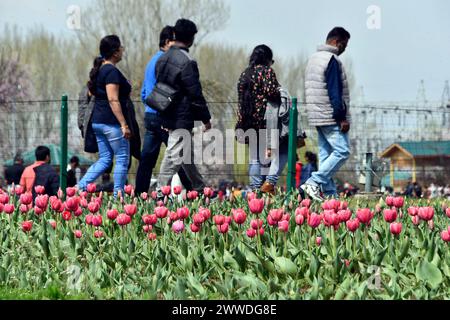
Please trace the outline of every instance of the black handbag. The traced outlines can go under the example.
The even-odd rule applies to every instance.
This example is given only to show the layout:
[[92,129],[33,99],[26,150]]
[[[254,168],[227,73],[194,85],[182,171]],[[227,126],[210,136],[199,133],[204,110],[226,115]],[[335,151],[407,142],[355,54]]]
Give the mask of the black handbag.
[[161,82],[157,82],[150,95],[146,99],[146,104],[161,113],[164,113],[176,99],[178,91],[172,87],[166,84]]

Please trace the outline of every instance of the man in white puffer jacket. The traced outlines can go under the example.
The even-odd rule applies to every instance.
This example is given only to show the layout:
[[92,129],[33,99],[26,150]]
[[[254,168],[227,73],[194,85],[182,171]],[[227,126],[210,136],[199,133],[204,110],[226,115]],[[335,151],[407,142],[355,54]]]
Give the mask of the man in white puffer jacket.
[[319,170],[313,173],[311,177],[301,187],[312,199],[323,201],[321,190],[326,197],[337,197],[336,185],[333,180],[334,175],[349,157],[350,151],[348,132],[350,128],[349,91],[346,72],[339,56],[345,51],[350,35],[344,28],[336,27],[328,33],[326,44],[319,46],[317,52],[312,55],[308,62],[305,74],[305,89],[308,118],[310,126],[315,126],[318,132],[319,154]]

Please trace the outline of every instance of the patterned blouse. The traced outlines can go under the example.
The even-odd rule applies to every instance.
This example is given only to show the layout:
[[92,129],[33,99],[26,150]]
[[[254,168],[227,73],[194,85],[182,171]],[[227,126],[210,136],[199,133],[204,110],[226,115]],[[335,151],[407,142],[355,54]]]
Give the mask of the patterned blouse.
[[264,118],[268,100],[276,103],[280,103],[280,94],[279,90],[280,86],[277,80],[274,70],[270,67],[263,65],[257,65],[252,67],[248,67],[240,76],[238,84],[238,94],[239,102],[237,115],[238,121],[238,127],[260,129],[266,129],[266,124]]

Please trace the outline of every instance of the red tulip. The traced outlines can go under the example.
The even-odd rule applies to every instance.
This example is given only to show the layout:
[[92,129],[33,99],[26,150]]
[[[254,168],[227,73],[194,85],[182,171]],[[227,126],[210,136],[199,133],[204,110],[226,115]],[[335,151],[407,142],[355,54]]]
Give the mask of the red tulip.
[[262,236],[263,236],[265,231],[263,227],[262,226],[259,230],[259,235]]
[[35,205],[44,211],[45,211],[48,205],[48,195],[38,195],[35,200]]
[[217,225],[217,226],[219,233],[220,233],[224,234],[228,232],[229,228],[229,224],[227,223],[225,223],[221,225]]
[[250,238],[254,238],[256,235],[256,230],[252,228],[251,228],[246,231],[246,235]]
[[301,215],[305,218],[307,218],[309,215],[309,209],[306,207],[300,207],[295,210],[295,215],[298,216],[296,215]]
[[335,226],[339,224],[340,223],[340,219],[338,215],[339,214],[336,214],[334,210],[325,210],[323,214],[323,219],[326,226]]
[[210,198],[214,195],[214,191],[213,189],[209,187],[205,187],[203,191],[204,195],[209,198]]
[[23,194],[25,190],[24,189],[21,185],[17,185],[14,190],[15,194],[20,196],[21,195]]
[[349,220],[346,223],[347,228],[350,232],[354,232],[359,228],[360,224],[359,220],[356,217],[355,219]]
[[94,233],[94,237],[97,238],[101,238],[105,235],[104,234],[102,231],[98,230],[97,229]]
[[278,225],[278,221],[273,220],[273,219],[271,215],[267,215],[267,222],[269,226],[274,226]]
[[40,208],[36,206],[35,205],[34,210],[35,214],[39,216],[40,215],[44,213],[44,211]]
[[12,204],[8,203],[4,205],[3,211],[7,214],[12,214],[14,212],[15,208],[16,207]]
[[154,213],[155,213],[157,217],[161,219],[166,217],[168,213],[169,209],[163,206],[159,206],[154,209]]
[[96,185],[95,183],[91,183],[87,185],[86,189],[88,193],[95,193],[96,189]]
[[49,223],[53,229],[56,229],[56,221],[54,220],[49,220]]
[[157,222],[158,217],[155,214],[149,215],[150,214],[146,214],[142,216],[142,221],[143,219],[144,224],[149,225],[155,225]]
[[346,222],[351,219],[352,213],[351,211],[347,209],[342,209],[344,210],[339,210],[338,213],[337,212],[340,222]]
[[171,223],[169,222],[177,220],[179,219],[178,214],[177,212],[169,212],[169,219],[168,223]]
[[40,185],[36,186],[35,185],[34,189],[37,194],[44,194],[45,192],[45,187],[43,186],[38,186]]
[[283,220],[278,222],[278,229],[283,232],[288,232],[289,226],[289,222],[285,220]]
[[203,215],[205,221],[209,219],[211,217],[211,213],[210,210],[202,207],[200,207],[198,211],[199,214]]
[[340,205],[340,201],[335,199],[331,199],[329,200],[324,202],[322,205],[323,210],[332,210],[336,211],[339,210]]
[[26,193],[24,193],[20,195],[20,203],[26,205],[28,205],[32,203],[33,197],[32,199],[32,194],[28,192]]
[[9,202],[9,196],[5,193],[0,193],[0,202],[1,204],[5,204]]
[[232,209],[232,213],[233,219],[236,223],[236,224],[240,225],[244,223],[246,220],[247,216],[244,210],[242,209]]
[[201,225],[193,223],[194,224],[190,224],[190,230],[194,233],[198,233],[201,229]]
[[71,220],[72,216],[70,211],[64,211],[62,214],[62,218],[66,221],[67,221]]
[[144,192],[140,194],[141,199],[145,201],[148,199],[148,193]]
[[179,186],[174,186],[173,191],[174,194],[177,195],[181,194],[182,190],[182,187],[178,185]]
[[253,229],[257,230],[261,228],[262,228],[263,224],[263,220],[259,219],[255,219],[251,220],[250,224]]
[[399,235],[401,233],[402,229],[402,223],[400,223],[394,222],[390,224],[390,232],[394,235]]
[[91,201],[88,205],[88,210],[92,213],[94,214],[98,212],[100,208],[100,207],[99,203],[95,201]]
[[232,221],[232,217],[230,216],[224,216],[224,223],[226,223],[230,225]]
[[107,211],[107,218],[110,220],[115,220],[119,214],[118,210],[114,209],[112,209]]
[[388,196],[385,201],[387,205],[391,207],[394,206],[394,197]]
[[29,221],[26,221],[22,222],[22,230],[25,232],[30,232],[32,228],[33,224],[33,221],[27,220]]
[[309,226],[313,228],[317,228],[320,225],[322,218],[321,216],[315,213],[311,213],[307,220]]
[[446,230],[445,230],[441,232],[441,236],[442,240],[446,242],[450,242],[450,231]]
[[373,213],[367,208],[363,208],[365,209],[358,209],[356,215],[359,221],[364,224],[368,225],[373,217]]
[[161,186],[161,191],[163,195],[167,196],[171,194],[171,186],[163,186],[162,188]]
[[274,209],[270,210],[269,214],[273,220],[277,222],[281,220],[283,216],[284,212],[284,210],[282,209]]
[[202,225],[205,220],[205,217],[201,214],[199,213],[197,213],[193,215],[193,220],[194,224],[196,224],[198,226]]
[[131,221],[131,217],[129,215],[125,214],[119,214],[116,220],[117,223],[121,226],[123,226],[129,224]]
[[302,225],[304,223],[304,219],[305,219],[303,215],[301,214],[295,216],[295,221],[297,225]]
[[85,216],[85,221],[87,225],[92,225],[93,214],[89,214]]
[[427,221],[432,220],[434,216],[434,208],[432,207],[420,207],[418,211],[418,214],[421,219]]
[[417,215],[413,216],[411,216],[412,222],[413,224],[417,226],[418,224],[419,226],[420,221],[420,217]]
[[198,192],[194,190],[195,191],[190,191],[187,193],[187,197],[189,200],[193,200],[197,199],[198,195]]
[[131,185],[125,185],[124,188],[124,192],[129,195],[131,195],[134,190],[133,186]]
[[385,221],[389,223],[390,223],[394,222],[397,218],[397,211],[394,209],[386,209],[383,211],[384,219]]
[[76,238],[81,238],[82,236],[82,231],[80,230],[76,230],[75,229],[74,234]]
[[317,246],[320,246],[321,244],[322,238],[318,236],[317,238],[316,236],[316,242]]
[[417,207],[411,206],[413,207],[409,207],[407,211],[409,212],[407,213],[411,216],[415,216],[418,215],[419,209],[419,207]]
[[404,203],[404,198],[402,197],[395,197],[393,200],[393,204],[396,208],[400,208],[403,207]]
[[301,201],[301,206],[304,207],[309,208],[311,204],[311,200],[309,199],[305,199]]
[[64,206],[61,200],[60,199],[56,199],[56,200],[50,202],[51,209],[54,211],[58,212],[62,212],[64,210]]
[[100,215],[94,215],[92,219],[92,225],[95,225],[93,226],[98,227],[102,225],[102,216]]
[[221,225],[225,223],[225,217],[222,215],[215,215],[214,217],[213,215],[213,220],[216,225]]
[[81,207],[86,208],[88,207],[88,203],[86,198],[80,198],[79,203]]
[[178,219],[179,219],[183,220],[188,218],[189,217],[189,213],[190,213],[188,208],[185,205],[184,207],[178,208],[177,211]]
[[449,217],[450,219],[450,208],[446,208],[445,212],[446,212],[447,217]]
[[148,235],[148,239],[151,240],[156,240],[157,236],[155,233],[149,233]]
[[127,215],[132,216],[135,214],[136,214],[137,210],[137,206],[134,204],[126,204],[128,205],[124,205],[124,210]]
[[254,198],[250,200],[249,199],[248,203],[250,211],[255,214],[259,214],[263,211],[264,207],[264,199],[258,199]]
[[75,196],[77,190],[75,189],[77,188],[71,187],[67,187],[66,189],[66,193],[67,197],[71,197]]
[[172,225],[172,229],[175,233],[179,233],[183,231],[184,229],[184,224],[182,220],[179,220],[175,221]]
[[80,198],[76,197],[69,197],[71,198],[67,198],[64,204],[66,209],[71,211],[75,211],[77,210],[79,206]]
[[77,217],[81,215],[82,215],[83,212],[81,208],[79,207],[78,206],[77,210],[73,211],[74,215]]
[[29,206],[24,204],[20,204],[19,209],[20,212],[23,213],[27,213],[29,210]]

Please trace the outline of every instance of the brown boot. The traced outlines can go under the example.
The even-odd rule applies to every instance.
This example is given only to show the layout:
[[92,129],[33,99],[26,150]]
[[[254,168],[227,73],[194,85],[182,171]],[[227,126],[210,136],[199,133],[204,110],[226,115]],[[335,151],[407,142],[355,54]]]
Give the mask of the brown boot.
[[266,181],[260,188],[261,192],[266,193],[268,193],[274,195],[275,193],[275,186],[272,184]]

